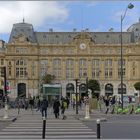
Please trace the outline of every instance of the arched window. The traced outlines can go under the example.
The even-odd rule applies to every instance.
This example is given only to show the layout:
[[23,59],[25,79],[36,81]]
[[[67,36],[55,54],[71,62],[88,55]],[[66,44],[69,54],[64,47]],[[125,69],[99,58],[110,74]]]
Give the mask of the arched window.
[[[124,83],[122,87],[123,87],[123,94],[126,94],[126,85]],[[119,84],[118,89],[118,94],[121,94],[122,92],[121,88],[121,84]]]
[[24,83],[19,83],[18,86],[18,96],[19,98],[26,97],[26,84]]
[[105,95],[113,95],[113,85],[109,83],[110,84],[106,84],[105,87]]
[[75,93],[74,92],[74,85],[72,83],[68,83],[66,86],[66,95],[67,97],[71,97],[71,94]]
[[87,96],[87,88],[86,84],[83,83],[79,85],[79,92],[81,96],[82,97]]

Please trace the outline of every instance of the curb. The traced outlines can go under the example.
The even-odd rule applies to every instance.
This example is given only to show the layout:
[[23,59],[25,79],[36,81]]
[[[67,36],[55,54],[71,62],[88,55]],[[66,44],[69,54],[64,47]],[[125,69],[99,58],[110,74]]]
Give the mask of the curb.
[[81,116],[75,116],[74,118],[81,121],[85,122],[92,121],[97,121],[97,119],[100,119],[101,122],[106,122],[107,120],[108,119],[103,117],[101,118],[102,117],[91,118],[85,119],[83,115],[83,117]]
[[10,117],[12,118],[3,119],[5,118],[0,118],[0,122],[15,122],[17,119],[17,117]]
[[80,118],[78,119],[84,122],[97,121],[97,119],[100,119],[101,122],[106,122],[108,120],[105,118],[91,118],[87,119],[83,118]]

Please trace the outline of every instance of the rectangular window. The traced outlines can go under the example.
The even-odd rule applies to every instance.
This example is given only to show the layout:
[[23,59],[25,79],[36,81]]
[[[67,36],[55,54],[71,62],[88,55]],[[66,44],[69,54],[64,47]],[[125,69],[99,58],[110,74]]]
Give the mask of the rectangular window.
[[27,49],[28,48],[16,48],[16,53],[25,54],[28,52]]
[[4,65],[4,59],[1,59],[1,65]]
[[79,78],[85,78],[85,77],[87,74],[87,64],[88,66],[87,61],[86,59],[80,59],[79,62]]
[[74,77],[74,60],[72,59],[67,59],[66,62],[66,78],[69,79],[73,79]]
[[112,63],[112,59],[106,59],[104,64],[105,70],[104,72],[105,78],[112,78],[113,74],[113,68],[111,67],[113,67]]
[[99,78],[100,76],[100,60],[98,59],[93,59],[92,62],[92,78]]
[[9,76],[11,76],[11,66],[10,68],[9,66],[8,71]]
[[[122,75],[124,79],[126,75],[126,70],[125,65],[126,61],[125,63],[125,59],[123,59],[122,62]],[[119,59],[118,62],[118,78],[121,78],[121,59]]]
[[61,59],[54,59],[53,62],[53,75],[55,75],[56,79],[60,79],[61,77]]

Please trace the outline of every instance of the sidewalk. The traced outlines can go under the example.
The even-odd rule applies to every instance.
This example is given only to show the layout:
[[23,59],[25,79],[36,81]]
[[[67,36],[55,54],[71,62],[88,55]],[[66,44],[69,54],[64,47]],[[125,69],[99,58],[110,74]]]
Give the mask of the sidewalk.
[[[78,115],[76,115],[76,110],[72,109],[73,108],[66,109],[65,114],[67,117],[68,118],[73,118],[73,117],[80,120],[85,121],[96,121],[97,119],[106,120],[106,117],[109,116],[97,110],[93,110],[91,114],[90,113],[90,117],[89,119],[85,119],[85,109],[83,106],[82,110],[80,107],[78,110]],[[10,109],[8,110],[8,114],[9,118],[7,119],[3,119],[5,111],[4,108],[2,109],[0,109],[0,121],[12,121],[18,119],[18,117],[22,117],[20,116],[27,114],[32,114],[32,111],[30,109],[26,110],[25,109],[21,109],[19,114],[18,115],[18,110],[16,109]],[[50,115],[54,116],[53,111],[53,109],[52,108],[48,108],[48,115]],[[36,109],[34,109],[33,112],[34,113],[36,114]],[[41,117],[41,114],[38,110],[37,114],[40,114]]]

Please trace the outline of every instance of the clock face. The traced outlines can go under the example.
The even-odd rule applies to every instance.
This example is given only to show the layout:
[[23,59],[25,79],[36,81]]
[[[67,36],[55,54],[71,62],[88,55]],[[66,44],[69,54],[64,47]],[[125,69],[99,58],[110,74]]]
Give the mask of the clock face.
[[86,49],[86,44],[82,43],[80,45],[80,49]]

